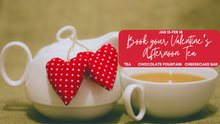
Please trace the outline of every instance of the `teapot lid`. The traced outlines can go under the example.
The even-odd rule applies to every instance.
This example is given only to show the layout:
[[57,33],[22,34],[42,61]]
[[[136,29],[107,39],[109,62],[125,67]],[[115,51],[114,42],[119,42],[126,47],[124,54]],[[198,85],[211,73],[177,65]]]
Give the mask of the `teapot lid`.
[[[82,51],[88,51],[88,49],[84,46],[78,43],[78,40],[76,40],[76,31],[74,27],[72,26],[65,26],[58,31],[56,35],[57,42],[55,42],[41,49],[36,56],[40,54],[49,55],[56,55],[58,58],[61,54],[62,57],[64,55],[71,56],[75,57],[77,54],[78,53]],[[64,39],[60,37],[63,32],[67,30],[69,30],[73,33],[70,36],[70,37]]]

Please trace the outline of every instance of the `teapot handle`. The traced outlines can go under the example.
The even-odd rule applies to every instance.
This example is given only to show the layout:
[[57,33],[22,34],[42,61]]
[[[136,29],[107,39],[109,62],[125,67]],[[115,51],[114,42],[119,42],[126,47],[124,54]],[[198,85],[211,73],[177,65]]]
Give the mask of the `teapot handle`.
[[59,42],[63,40],[64,39],[59,36],[63,33],[63,32],[68,30],[72,31],[71,38],[74,38],[76,34],[76,31],[74,27],[72,26],[66,26],[62,28],[57,32],[56,37],[57,41]]
[[[29,67],[30,67],[30,64],[32,60],[32,56],[30,51],[28,47],[23,43],[18,41],[14,41],[9,43],[3,48],[3,49],[1,53],[0,62],[1,71],[3,79],[10,85],[13,86],[18,86],[22,84],[24,82],[25,78],[27,72]],[[22,76],[19,80],[15,81],[11,80],[6,73],[4,65],[5,56],[7,52],[10,48],[14,47],[14,46],[23,48],[25,51],[27,55],[27,64],[24,72]]]

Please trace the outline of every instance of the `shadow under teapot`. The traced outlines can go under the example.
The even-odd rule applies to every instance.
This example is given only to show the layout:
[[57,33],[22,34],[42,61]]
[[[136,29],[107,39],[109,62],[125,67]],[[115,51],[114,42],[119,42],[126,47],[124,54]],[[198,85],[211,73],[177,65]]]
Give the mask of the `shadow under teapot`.
[[[12,86],[20,86],[25,80],[25,89],[26,97],[32,102],[34,107],[42,114],[48,117],[56,119],[75,120],[86,120],[98,118],[110,112],[114,107],[117,101],[121,96],[121,86],[118,71],[119,71],[116,67],[116,76],[114,80],[114,85],[113,90],[109,91],[102,87],[89,77],[83,76],[82,82],[76,95],[72,99],[68,105],[64,104],[60,97],[52,86],[48,76],[46,68],[45,68],[47,63],[54,58],[59,58],[65,61],[68,61],[68,57],[71,58],[75,58],[80,52],[84,52],[88,51],[95,54],[103,45],[108,44],[117,49],[118,36],[118,32],[111,32],[98,38],[90,39],[86,40],[73,40],[76,34],[75,28],[71,26],[66,26],[59,30],[56,36],[57,40],[58,41],[50,45],[46,46],[39,51],[33,59],[31,53],[29,49],[24,43],[17,41],[12,42],[6,45],[3,49],[1,55],[1,70],[2,76],[7,83]],[[5,71],[4,65],[4,61],[6,53],[13,46],[20,47],[24,49],[27,55],[27,64],[23,75],[18,81],[14,81],[10,79],[7,75]],[[70,37],[63,39],[59,36],[66,30],[73,31]]]

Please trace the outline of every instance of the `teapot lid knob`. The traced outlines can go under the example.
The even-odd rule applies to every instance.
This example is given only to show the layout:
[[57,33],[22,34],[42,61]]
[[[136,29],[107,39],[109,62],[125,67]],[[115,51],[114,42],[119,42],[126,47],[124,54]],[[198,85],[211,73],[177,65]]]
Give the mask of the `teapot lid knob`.
[[70,30],[72,32],[71,37],[72,38],[74,38],[76,34],[76,31],[74,27],[72,26],[66,26],[62,28],[57,32],[56,37],[57,41],[59,42],[63,40],[64,39],[59,36],[65,31]]

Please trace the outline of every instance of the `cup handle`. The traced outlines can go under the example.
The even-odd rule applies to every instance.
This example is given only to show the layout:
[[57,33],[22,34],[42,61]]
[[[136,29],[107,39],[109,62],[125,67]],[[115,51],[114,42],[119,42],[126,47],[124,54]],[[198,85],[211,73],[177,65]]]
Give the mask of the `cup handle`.
[[[123,96],[125,108],[129,116],[138,121],[139,121],[144,117],[146,110],[146,108],[144,98],[144,93],[143,88],[138,85],[134,84],[130,84],[132,85],[127,86],[124,92],[124,95]],[[139,113],[136,117],[134,114],[131,106],[131,95],[134,89],[138,90],[137,91],[138,101],[140,105],[140,108]]]
[[76,31],[74,27],[72,26],[66,26],[62,28],[57,32],[56,37],[57,41],[59,42],[63,40],[64,39],[59,36],[65,31],[68,30],[72,31],[71,38],[74,38],[76,34]]
[[[27,73],[28,69],[30,66],[31,60],[32,62],[32,57],[31,53],[29,49],[24,43],[18,41],[14,41],[9,43],[8,43],[3,49],[1,53],[0,62],[1,71],[3,79],[10,85],[13,86],[18,86],[22,84],[24,82],[26,73]],[[14,46],[23,48],[25,51],[27,55],[27,64],[24,72],[22,76],[19,80],[15,81],[11,80],[6,73],[4,65],[5,56],[7,52],[10,48],[14,47]]]

